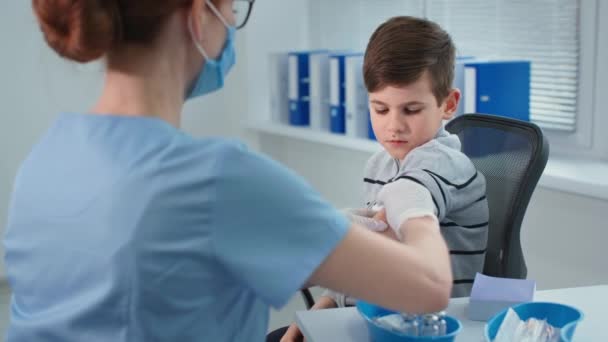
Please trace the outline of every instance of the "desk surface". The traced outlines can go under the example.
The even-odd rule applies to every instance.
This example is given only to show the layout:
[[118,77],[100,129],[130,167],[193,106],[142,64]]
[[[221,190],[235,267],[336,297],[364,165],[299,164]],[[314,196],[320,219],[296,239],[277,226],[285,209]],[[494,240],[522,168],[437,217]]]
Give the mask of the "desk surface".
[[[539,291],[535,293],[535,301],[549,301],[572,305],[583,311],[585,317],[578,325],[575,335],[575,341],[608,341],[608,329],[606,328],[608,315],[608,285]],[[296,320],[308,342],[369,342],[370,338],[364,321],[355,308],[342,308],[313,311],[300,311],[296,313]],[[461,321],[463,325],[463,329],[455,341],[484,341],[484,330],[485,322],[470,321],[466,317],[466,309],[468,302],[468,298],[458,298],[450,301],[447,312]]]

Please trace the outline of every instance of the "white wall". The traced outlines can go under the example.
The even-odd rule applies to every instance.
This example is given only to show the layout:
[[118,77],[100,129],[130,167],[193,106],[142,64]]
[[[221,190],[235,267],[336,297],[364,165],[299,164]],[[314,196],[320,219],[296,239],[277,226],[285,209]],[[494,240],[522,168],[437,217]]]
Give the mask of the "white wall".
[[[65,110],[75,110],[90,102],[99,85],[95,78],[94,67],[87,67],[85,71],[60,62],[44,48],[33,18],[30,1],[5,1],[0,4],[1,19],[0,24],[0,41],[2,41],[0,71],[0,96],[2,107],[0,118],[0,221],[4,227],[12,180],[19,164],[29,150],[33,142],[49,124],[57,112]],[[84,76],[76,79],[74,75],[83,72]]]
[[[284,16],[276,18],[274,13],[302,13],[306,15],[315,9],[302,4],[302,0],[257,1],[251,25],[237,36],[238,61],[225,90],[208,98],[188,104],[185,110],[184,125],[186,130],[196,135],[227,135],[243,137],[306,177],[323,194],[338,207],[355,206],[360,195],[362,166],[370,154],[247,132],[241,123],[252,117],[251,110],[262,111],[267,108],[267,92],[260,86],[256,87],[256,80],[266,76],[263,51],[282,48],[287,42],[297,49],[309,46],[311,36],[300,26],[288,24],[295,19]],[[85,111],[93,101],[100,86],[101,69],[99,65],[80,67],[62,61],[53,55],[43,42],[31,13],[30,1],[2,1],[0,5],[0,39],[3,43],[0,49],[0,98],[3,110],[0,119],[0,228],[4,226],[12,181],[18,166],[32,145],[60,111]],[[608,273],[602,264],[600,252],[608,239],[604,214],[608,212],[608,202],[546,189],[539,189],[534,196],[524,223],[522,238],[529,267],[529,276],[539,281],[539,288],[549,288],[608,282]],[[598,62],[608,60],[608,43],[604,41],[599,45],[595,110],[602,110],[600,101],[608,88],[608,66]],[[608,37],[608,15],[599,15],[602,37]],[[274,26],[255,25],[255,21],[272,21]],[[601,13],[608,14],[608,4],[601,1]],[[255,112],[253,117],[267,114]],[[0,266],[0,277],[4,272]]]
[[[528,277],[536,280],[539,289],[554,288],[596,284],[608,284],[608,272],[603,251],[608,240],[608,232],[605,215],[608,211],[608,202],[582,196],[542,188],[538,188],[531,201],[522,228],[522,243],[529,269]],[[304,176],[326,197],[339,207],[350,207],[362,204],[359,200],[362,189],[362,166],[368,157],[368,153],[346,151],[339,148],[327,147],[315,143],[291,141],[278,137],[262,137],[260,146],[267,152]]]
[[[529,277],[537,280],[539,289],[603,283],[608,285],[608,271],[600,253],[608,240],[608,232],[605,215],[608,211],[608,201],[558,191],[548,188],[538,188],[529,206],[522,230],[522,241],[529,270]],[[349,207],[358,205],[362,189],[361,175],[363,166],[370,154],[260,133],[258,139],[260,149],[289,166],[310,181],[322,194],[338,207]],[[293,25],[308,26],[312,35],[307,36],[309,47],[314,48],[335,46],[342,47],[337,31],[343,28],[347,15],[339,16],[332,31],[317,22],[324,16],[336,16],[336,4],[314,1],[307,11],[317,19],[301,19]],[[598,48],[596,52],[594,105],[590,106],[599,113],[605,109],[601,102],[607,93],[608,85],[608,65],[604,62],[608,59],[608,4],[600,0],[598,33]],[[384,9],[374,6],[375,15],[366,16],[370,9],[360,12],[347,10],[351,16],[359,18],[357,25],[369,26],[371,20],[380,20]],[[595,128],[594,140],[599,140],[599,146],[608,146],[608,139],[604,133],[607,125],[601,125]],[[248,54],[259,56],[264,46],[248,43]],[[271,20],[264,11],[255,12],[254,19]],[[276,31],[272,40],[286,40],[286,36]],[[264,23],[254,23],[250,33],[255,34]],[[348,44],[356,47],[360,39],[348,37]],[[599,116],[597,124],[608,123],[608,115]],[[307,41],[294,40],[294,50]],[[408,11],[416,11],[415,1],[408,4]],[[381,1],[378,5],[395,4],[395,1]],[[251,113],[254,119],[265,116],[258,113]],[[273,7],[272,1],[265,1],[265,7]],[[592,3],[583,0],[583,7]],[[321,31],[327,31],[324,36],[318,36]],[[249,41],[257,41],[257,37],[250,37]]]
[[598,148],[598,153],[608,159],[608,138],[606,138],[606,129],[608,126],[608,116],[606,112],[606,94],[608,94],[608,63],[605,62],[608,61],[608,1],[599,1],[599,9],[597,15],[598,21],[598,25],[597,29],[598,33],[597,43],[598,47],[596,59],[596,70],[595,102],[594,109],[596,113],[602,113],[594,123],[594,145]]
[[[0,116],[0,234],[3,234],[7,216],[8,203],[15,174],[20,163],[28,153],[31,147],[60,112],[84,112],[93,104],[100,89],[103,75],[103,65],[99,63],[83,66],[65,61],[57,57],[46,45],[35,21],[30,1],[0,1],[0,10],[0,101],[2,108]],[[243,101],[237,101],[245,95],[244,84],[245,75],[242,65],[238,65],[230,76],[225,91],[217,93],[203,99],[195,100],[185,106],[183,123],[184,129],[195,135],[218,135],[241,136],[242,132],[237,113],[242,112]],[[241,51],[245,50],[242,39],[237,41],[237,48]],[[0,258],[0,279],[4,274],[3,258]],[[0,245],[0,255],[4,254]]]

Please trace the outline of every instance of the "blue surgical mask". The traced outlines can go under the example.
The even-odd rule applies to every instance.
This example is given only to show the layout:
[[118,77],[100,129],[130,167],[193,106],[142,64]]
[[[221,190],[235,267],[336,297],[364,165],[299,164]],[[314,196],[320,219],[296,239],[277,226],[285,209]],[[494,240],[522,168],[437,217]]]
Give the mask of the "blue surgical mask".
[[190,27],[192,38],[196,47],[203,56],[205,60],[203,68],[197,77],[187,95],[187,99],[196,98],[211,93],[220,89],[224,86],[225,78],[236,62],[236,57],[234,43],[236,28],[228,24],[214,5],[208,0],[206,3],[227,28],[227,38],[220,56],[216,59],[210,58],[201,45],[195,38],[192,28],[192,21],[190,21]]

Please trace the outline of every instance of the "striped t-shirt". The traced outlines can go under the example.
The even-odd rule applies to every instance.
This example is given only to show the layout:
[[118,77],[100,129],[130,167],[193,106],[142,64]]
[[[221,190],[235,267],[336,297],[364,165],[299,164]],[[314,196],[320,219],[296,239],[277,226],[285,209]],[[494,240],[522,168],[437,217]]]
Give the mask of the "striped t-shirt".
[[379,192],[385,184],[401,179],[407,179],[425,186],[430,192],[436,208],[442,234],[450,250],[454,284],[451,297],[469,296],[476,272],[482,272],[487,244],[489,211],[485,192],[486,188],[485,177],[478,172],[468,157],[460,151],[461,147],[459,138],[442,129],[434,139],[410,151],[403,160],[394,159],[385,151],[378,152],[369,159],[364,172],[365,200],[368,207],[373,205]]

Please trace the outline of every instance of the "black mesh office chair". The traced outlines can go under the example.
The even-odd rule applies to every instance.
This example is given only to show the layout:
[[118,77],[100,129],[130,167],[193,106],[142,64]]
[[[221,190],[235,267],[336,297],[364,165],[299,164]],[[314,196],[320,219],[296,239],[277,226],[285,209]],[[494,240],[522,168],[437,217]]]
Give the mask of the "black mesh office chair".
[[462,144],[462,150],[472,161],[478,170],[485,176],[487,184],[486,191],[490,213],[488,245],[483,273],[487,275],[512,278],[526,278],[527,269],[522,250],[520,238],[521,225],[531,197],[548,160],[549,144],[539,127],[532,123],[492,115],[474,114],[467,114],[454,119],[445,126],[448,132],[459,136]]
[[[467,114],[454,119],[445,126],[448,131],[459,136],[462,144],[462,150],[472,161],[478,170],[485,176],[487,184],[487,195],[490,214],[488,245],[483,273],[492,276],[515,278],[526,278],[527,270],[521,245],[520,236],[521,225],[530,199],[547,162],[549,151],[549,144],[539,127],[533,123],[497,116],[481,114]],[[308,289],[303,289],[301,293],[308,309],[314,305],[313,297]]]

